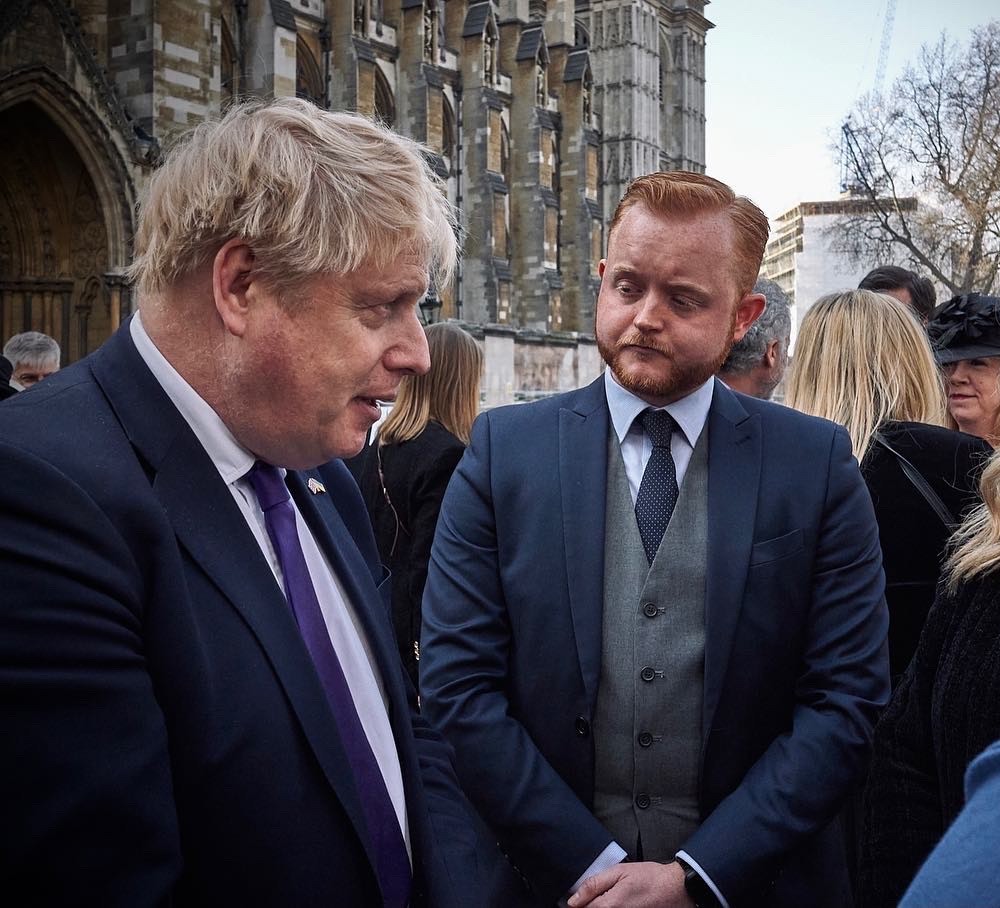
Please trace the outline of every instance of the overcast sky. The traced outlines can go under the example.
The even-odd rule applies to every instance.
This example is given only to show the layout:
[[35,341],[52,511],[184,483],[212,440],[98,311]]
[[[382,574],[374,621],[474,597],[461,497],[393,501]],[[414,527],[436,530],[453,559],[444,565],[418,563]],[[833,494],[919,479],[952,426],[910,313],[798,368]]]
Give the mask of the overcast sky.
[[[839,193],[839,171],[830,145],[838,140],[840,127],[854,100],[874,86],[887,0],[711,0],[705,14],[717,26],[708,33],[706,57],[707,171],[757,202],[772,219],[798,203],[836,198]],[[998,0],[898,0],[884,84],[887,88],[924,43],[934,43],[945,29],[953,37],[967,41],[971,28],[1000,16]]]

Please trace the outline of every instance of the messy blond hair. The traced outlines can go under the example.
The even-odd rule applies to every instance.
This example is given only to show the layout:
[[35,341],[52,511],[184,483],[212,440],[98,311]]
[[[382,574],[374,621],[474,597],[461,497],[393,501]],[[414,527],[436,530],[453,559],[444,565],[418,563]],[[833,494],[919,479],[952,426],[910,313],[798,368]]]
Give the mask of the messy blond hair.
[[996,451],[991,457],[982,473],[980,487],[983,503],[979,505],[969,514],[951,539],[949,556],[945,566],[946,585],[953,591],[963,582],[990,571],[1000,565],[1000,451]]
[[448,282],[457,254],[454,214],[438,178],[423,158],[423,146],[357,114],[325,111],[302,99],[285,98],[268,102],[253,101],[232,106],[221,119],[201,123],[169,151],[165,163],[153,174],[145,202],[141,206],[130,277],[136,282],[140,298],[156,294],[204,264],[228,239],[241,238],[253,249],[256,276],[277,291],[298,287],[318,273],[351,273],[363,267],[384,268],[404,253],[425,258],[433,280],[440,286]]
[[798,410],[832,420],[846,427],[858,462],[862,461],[870,446],[874,433],[888,420],[901,420],[944,425],[945,400],[941,380],[926,334],[910,309],[891,297],[866,290],[854,290],[823,296],[808,310],[799,329],[786,394],[786,403]]
[[477,342],[459,326],[447,323],[439,323],[426,327],[426,332],[431,364],[430,371],[422,375],[409,374],[403,377],[393,409],[379,432],[379,445],[394,444],[416,438],[432,419],[468,445],[472,426],[479,409],[480,385],[483,368],[483,354]]
[[768,219],[762,210],[746,197],[736,195],[730,187],[720,181],[702,174],[682,171],[649,173],[632,181],[618,205],[608,227],[609,238],[628,210],[638,205],[644,206],[652,213],[664,216],[685,217],[721,213],[727,215],[734,227],[736,251],[735,275],[740,298],[751,291],[758,275],[769,233]]

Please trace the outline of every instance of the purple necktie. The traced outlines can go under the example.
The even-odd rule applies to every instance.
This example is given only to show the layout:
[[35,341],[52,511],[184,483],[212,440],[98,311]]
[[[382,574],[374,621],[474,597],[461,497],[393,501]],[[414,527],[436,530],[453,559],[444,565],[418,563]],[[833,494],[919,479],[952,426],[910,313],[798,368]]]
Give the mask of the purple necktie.
[[364,812],[368,833],[376,856],[378,876],[386,908],[404,908],[408,904],[411,886],[411,869],[401,829],[383,777],[361,722],[350,690],[331,640],[312,582],[298,536],[294,509],[282,475],[276,467],[257,460],[247,475],[252,484],[265,517],[266,527],[282,569],[286,595],[304,641],[318,673],[337,724],[338,731],[349,760]]

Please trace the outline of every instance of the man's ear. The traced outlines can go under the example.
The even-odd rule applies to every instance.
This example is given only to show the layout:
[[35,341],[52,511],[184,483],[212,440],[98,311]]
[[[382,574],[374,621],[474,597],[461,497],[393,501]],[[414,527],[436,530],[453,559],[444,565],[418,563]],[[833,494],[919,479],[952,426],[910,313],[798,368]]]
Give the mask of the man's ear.
[[764,362],[769,369],[773,369],[778,362],[781,342],[779,339],[773,339],[767,346],[764,352]]
[[743,296],[737,305],[733,339],[734,341],[739,341],[763,311],[766,303],[764,295],[752,292]]
[[242,239],[230,239],[218,250],[214,258],[212,275],[214,303],[222,321],[228,331],[235,336],[242,337],[246,329],[247,314],[250,302],[250,290],[254,283],[253,276],[254,255],[252,250]]
[[606,259],[601,259],[598,265],[598,277],[603,279],[604,274],[606,269],[607,261]]

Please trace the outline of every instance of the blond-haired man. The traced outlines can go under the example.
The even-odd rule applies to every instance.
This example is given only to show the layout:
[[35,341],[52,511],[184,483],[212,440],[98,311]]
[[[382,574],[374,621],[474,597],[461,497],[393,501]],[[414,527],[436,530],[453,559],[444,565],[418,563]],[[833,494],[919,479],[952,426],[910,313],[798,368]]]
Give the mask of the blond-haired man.
[[392,640],[385,582],[358,489],[338,458],[355,454],[403,376],[428,370],[427,347],[416,310],[432,275],[443,281],[456,256],[452,214],[418,146],[359,116],[324,112],[302,100],[233,107],[221,121],[199,125],[154,175],[136,235],[137,314],[94,355],[62,372],[0,413],[0,463],[13,481],[0,488],[0,699],[5,704],[0,793],[5,819],[0,841],[0,888],[12,904],[466,906],[476,892],[470,848],[473,838],[444,746],[415,713]]
[[480,418],[443,502],[423,604],[421,683],[425,712],[455,745],[460,780],[544,906],[572,893],[569,905],[632,908],[842,906],[847,882],[841,837],[828,825],[863,773],[874,718],[889,694],[881,556],[871,503],[843,429],[763,401],[737,396],[712,377],[764,305],[753,289],[768,233],[764,213],[717,181],[694,173],[661,173],[635,180],[613,217],[597,307],[596,334],[608,370],[587,388],[534,404],[491,411]]

